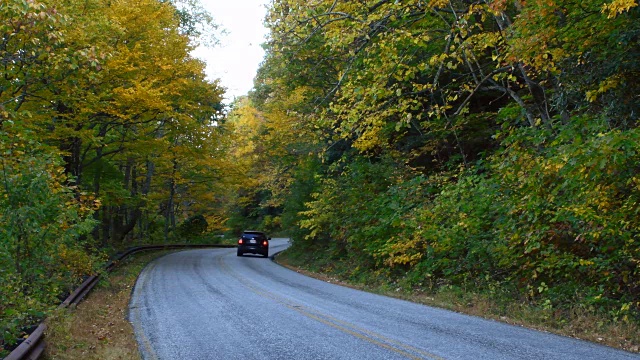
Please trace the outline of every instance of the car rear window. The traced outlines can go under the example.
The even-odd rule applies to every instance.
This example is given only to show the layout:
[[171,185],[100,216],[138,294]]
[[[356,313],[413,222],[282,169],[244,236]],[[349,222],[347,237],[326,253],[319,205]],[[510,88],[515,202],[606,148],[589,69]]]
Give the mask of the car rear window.
[[264,233],[258,232],[245,232],[242,234],[242,238],[249,239],[258,239],[266,238],[266,236]]

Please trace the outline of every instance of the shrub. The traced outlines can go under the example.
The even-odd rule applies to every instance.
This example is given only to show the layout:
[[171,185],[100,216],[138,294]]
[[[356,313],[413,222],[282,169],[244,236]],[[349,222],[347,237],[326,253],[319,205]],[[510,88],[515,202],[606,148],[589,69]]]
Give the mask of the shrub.
[[0,132],[0,264],[0,318],[0,330],[6,344],[14,343],[22,326],[36,322],[59,301],[59,297],[69,292],[82,277],[93,272],[100,255],[93,251],[91,240],[88,236],[96,222],[90,217],[94,207],[99,204],[91,198],[67,185],[59,154],[30,139],[29,132],[10,127],[5,124],[4,128],[14,132]]
[[182,239],[189,240],[194,238],[203,234],[207,231],[208,227],[208,223],[203,215],[199,214],[188,218],[178,226],[177,232],[179,237]]

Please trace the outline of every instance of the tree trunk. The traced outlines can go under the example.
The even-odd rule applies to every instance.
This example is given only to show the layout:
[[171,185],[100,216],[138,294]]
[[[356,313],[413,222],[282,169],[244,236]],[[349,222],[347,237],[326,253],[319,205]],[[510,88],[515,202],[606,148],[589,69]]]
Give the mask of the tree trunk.
[[169,196],[165,216],[165,227],[164,232],[165,242],[168,242],[168,238],[169,228],[171,225],[171,229],[175,229],[175,216],[174,212],[175,190],[175,175],[177,171],[177,162],[175,158],[173,160],[173,167],[171,177],[169,183]]

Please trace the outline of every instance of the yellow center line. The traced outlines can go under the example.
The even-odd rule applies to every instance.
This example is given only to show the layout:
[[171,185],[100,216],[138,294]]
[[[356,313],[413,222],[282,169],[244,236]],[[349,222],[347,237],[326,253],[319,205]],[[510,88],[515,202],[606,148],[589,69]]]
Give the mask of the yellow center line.
[[376,340],[361,333],[339,325],[308,312],[303,309],[298,307],[285,304],[288,307],[292,309],[305,316],[315,320],[351,335],[369,342],[376,345],[405,356],[410,359],[421,360],[422,358],[409,353],[385,343]]
[[436,360],[445,360],[445,359],[436,355],[401,342],[362,328],[357,327],[354,325],[326,314],[323,314],[324,317],[337,324],[342,324],[351,327],[356,330],[366,334],[370,336],[375,337],[385,342],[393,344],[406,350],[426,356],[428,358]]
[[[359,327],[351,323],[347,322],[317,311],[309,310],[302,306],[294,303],[283,297],[263,290],[250,283],[247,279],[240,276],[226,265],[221,255],[216,259],[219,267],[233,277],[250,290],[256,294],[274,301],[307,317],[339,330],[343,332],[404,356],[410,359],[416,360],[425,358],[436,360],[443,360],[445,359],[436,355],[414,347],[386,337],[376,333]],[[424,357],[417,356],[411,353],[418,353]]]

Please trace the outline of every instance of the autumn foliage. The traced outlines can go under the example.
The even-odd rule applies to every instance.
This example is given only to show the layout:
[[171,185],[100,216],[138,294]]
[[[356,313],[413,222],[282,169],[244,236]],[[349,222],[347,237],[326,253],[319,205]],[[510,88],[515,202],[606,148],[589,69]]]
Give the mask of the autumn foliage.
[[5,344],[13,343],[25,324],[40,318],[84,276],[97,271],[107,252],[139,242],[183,240],[200,236],[213,228],[234,232],[247,227],[289,232],[294,251],[308,260],[346,264],[353,279],[381,278],[407,288],[430,291],[446,288],[469,288],[566,314],[577,308],[606,316],[612,321],[637,323],[640,315],[640,168],[640,98],[640,9],[636,0],[587,1],[329,0],[273,0],[265,22],[271,32],[265,47],[267,53],[249,97],[237,100],[228,118],[221,107],[222,87],[204,77],[204,64],[189,54],[210,23],[193,0],[1,0],[0,7],[0,261],[0,326]]
[[220,219],[214,191],[221,181],[215,181],[224,162],[219,154],[224,148],[217,126],[221,117],[223,88],[205,78],[203,62],[190,56],[195,39],[205,31],[209,17],[190,1],[126,0],[103,1],[49,0],[2,0],[0,6],[0,181],[0,316],[1,344],[13,344],[24,326],[36,322],[86,276],[95,273],[109,252],[136,243],[152,241],[178,241],[175,229],[184,220],[199,215],[199,234],[208,223],[204,217]]
[[262,119],[252,134],[254,142],[263,144],[268,150],[254,153],[255,163],[266,169],[257,184],[244,188],[253,200],[240,206],[253,222],[265,219],[270,206],[277,206],[279,221],[293,237],[293,250],[311,262],[326,258],[348,265],[354,280],[382,276],[405,287],[435,291],[443,287],[473,288],[480,292],[507,294],[511,299],[560,312],[578,307],[618,321],[638,322],[640,311],[640,222],[639,143],[640,10],[636,1],[386,1],[325,1],[275,0],[266,21],[271,31],[266,59],[259,72],[254,89],[238,116],[248,111]]

